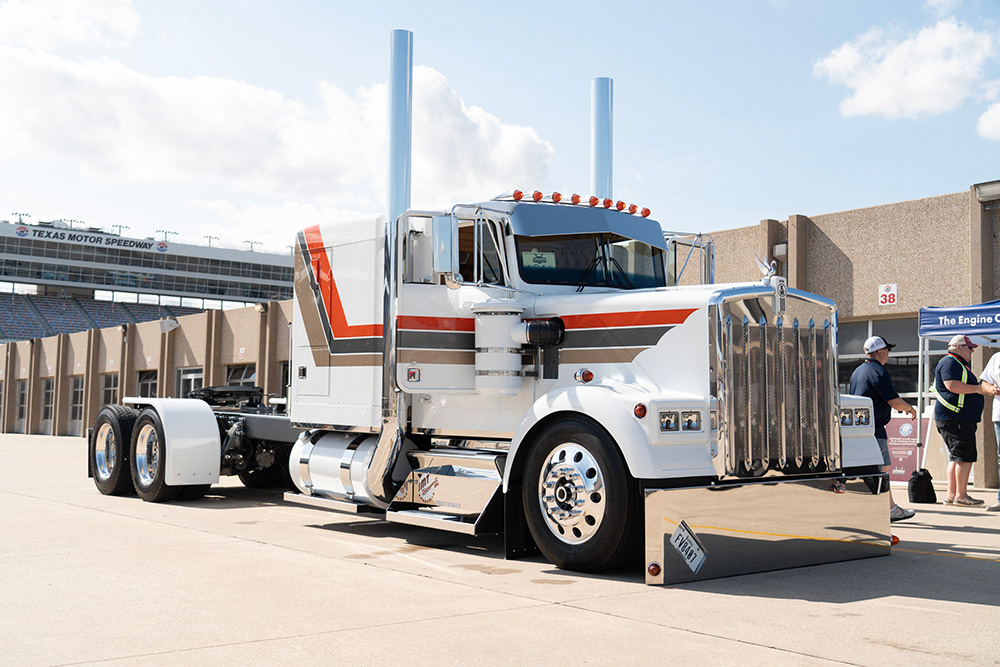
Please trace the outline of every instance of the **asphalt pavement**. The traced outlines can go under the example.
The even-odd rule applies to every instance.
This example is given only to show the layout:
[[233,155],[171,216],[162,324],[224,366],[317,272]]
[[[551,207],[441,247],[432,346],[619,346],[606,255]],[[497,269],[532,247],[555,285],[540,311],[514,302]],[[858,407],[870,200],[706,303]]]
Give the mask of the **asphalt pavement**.
[[[86,442],[78,438],[0,435],[0,665],[437,665],[608,664],[779,665],[998,665],[1000,656],[1000,511],[916,504],[917,516],[892,526],[901,541],[890,556],[665,587],[645,586],[641,570],[594,576],[561,571],[539,558],[505,561],[501,537],[469,537],[284,503],[279,490],[253,490],[228,477],[202,500],[161,504],[101,495],[86,474]],[[992,502],[997,491],[975,490],[971,494]],[[893,493],[905,501],[903,487]]]

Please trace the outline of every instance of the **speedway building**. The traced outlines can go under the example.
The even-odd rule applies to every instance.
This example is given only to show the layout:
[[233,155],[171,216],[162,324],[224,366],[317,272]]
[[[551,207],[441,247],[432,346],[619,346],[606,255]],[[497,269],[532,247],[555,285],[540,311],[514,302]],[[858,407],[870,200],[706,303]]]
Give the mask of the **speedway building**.
[[[81,435],[102,405],[126,395],[181,396],[200,385],[257,384],[266,394],[283,395],[288,373],[288,329],[291,316],[293,257],[121,237],[101,231],[0,222],[0,342],[0,382],[0,432]],[[816,293],[837,302],[839,319],[839,383],[845,392],[851,374],[864,357],[861,345],[869,335],[882,335],[897,345],[887,365],[902,396],[915,405],[921,396],[920,364],[932,370],[945,351],[943,344],[917,339],[918,309],[928,306],[956,307],[1000,299],[1000,181],[972,185],[960,192],[840,212],[779,217],[711,234],[716,253],[716,282],[757,281],[761,277],[754,255],[774,263],[791,287]],[[921,430],[926,448],[916,449],[914,435],[898,436],[893,455],[910,468],[921,462],[940,480],[944,480],[944,449],[930,419],[924,419]],[[974,468],[975,485],[997,487],[997,448],[992,427],[979,429],[979,461]],[[996,350],[982,347],[974,351],[973,366],[978,372]],[[685,266],[685,247],[677,246],[674,266]],[[924,416],[929,416],[934,400],[923,391]],[[691,225],[660,220],[668,228]],[[987,400],[985,424],[992,418]],[[698,279],[682,275],[681,283]]]

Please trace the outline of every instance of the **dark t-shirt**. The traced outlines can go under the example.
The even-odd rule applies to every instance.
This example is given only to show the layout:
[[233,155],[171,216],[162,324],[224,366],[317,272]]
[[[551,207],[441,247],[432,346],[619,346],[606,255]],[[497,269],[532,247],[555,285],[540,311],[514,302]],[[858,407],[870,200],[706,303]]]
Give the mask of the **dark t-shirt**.
[[[955,394],[946,390],[944,384],[944,380],[955,380],[969,384],[978,384],[979,381],[972,372],[970,367],[965,365],[961,359],[949,352],[938,364],[935,370],[935,388],[940,398],[935,404],[934,417],[936,421],[968,421],[977,423],[981,420],[984,406],[984,397],[980,394]],[[942,399],[956,408],[961,408],[957,412],[942,405]]]
[[899,397],[889,373],[878,361],[868,358],[852,374],[848,393],[868,397],[873,401],[873,420],[875,427],[875,438],[887,439],[886,427],[891,417],[891,408],[887,402]]

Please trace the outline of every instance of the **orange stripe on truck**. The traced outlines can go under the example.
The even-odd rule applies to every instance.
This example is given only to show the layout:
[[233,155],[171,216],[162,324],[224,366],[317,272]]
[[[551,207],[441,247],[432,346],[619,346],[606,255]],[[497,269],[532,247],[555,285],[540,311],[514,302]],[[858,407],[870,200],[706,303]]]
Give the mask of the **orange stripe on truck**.
[[303,234],[307,244],[313,272],[318,284],[334,338],[348,338],[382,336],[383,327],[379,324],[349,325],[343,306],[318,225],[304,229]]
[[667,325],[678,325],[684,323],[690,314],[696,311],[696,308],[661,310],[653,311],[640,311],[609,313],[600,313],[581,315],[565,315],[561,316],[567,330],[568,329],[607,328]]

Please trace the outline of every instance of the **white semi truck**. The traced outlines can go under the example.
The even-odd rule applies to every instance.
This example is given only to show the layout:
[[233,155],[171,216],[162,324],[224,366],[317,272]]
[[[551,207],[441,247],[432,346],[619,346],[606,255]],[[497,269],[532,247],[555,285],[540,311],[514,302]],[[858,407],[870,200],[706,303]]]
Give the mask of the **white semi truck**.
[[[873,433],[870,400],[837,392],[836,305],[823,297],[791,289],[774,274],[757,283],[675,285],[677,241],[644,211],[608,199],[514,194],[439,211],[408,210],[408,59],[394,58],[391,76],[390,170],[390,215],[310,227],[298,233],[287,415],[264,409],[258,392],[215,388],[188,399],[129,398],[101,409],[90,435],[90,471],[103,494],[135,493],[148,502],[199,497],[224,474],[236,474],[253,486],[285,471],[297,490],[285,494],[286,501],[473,535],[504,532],[508,558],[539,552],[560,568],[603,572],[643,558],[648,583],[671,582],[889,554],[888,503],[874,491],[886,483]],[[409,52],[409,33],[395,32],[393,52]],[[841,480],[848,480],[848,493],[831,492]]]

